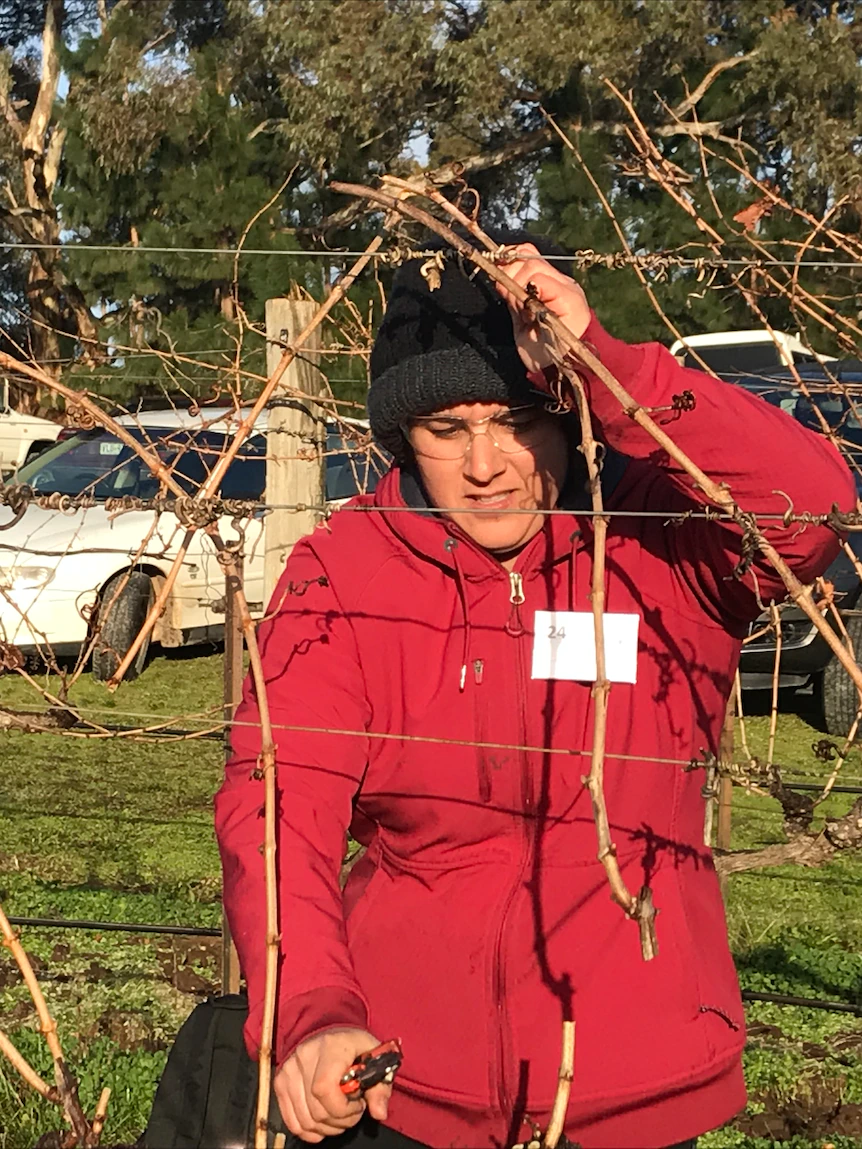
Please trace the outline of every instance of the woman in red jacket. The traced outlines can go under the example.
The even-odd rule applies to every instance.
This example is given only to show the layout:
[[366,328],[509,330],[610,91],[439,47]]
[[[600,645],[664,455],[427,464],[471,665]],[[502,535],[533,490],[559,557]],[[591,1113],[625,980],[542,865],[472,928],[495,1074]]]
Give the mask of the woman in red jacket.
[[[275,1089],[286,1124],[300,1140],[341,1146],[503,1148],[546,1125],[555,1091],[562,1020],[577,1022],[576,1068],[564,1132],[584,1148],[653,1149],[685,1142],[731,1118],[746,1102],[741,1067],[744,1021],[715,871],[703,835],[702,774],[682,766],[716,747],[742,638],[762,602],[785,597],[779,578],[757,558],[739,574],[741,533],[732,525],[696,518],[674,523],[641,513],[695,510],[704,497],[596,379],[584,377],[595,428],[607,448],[601,481],[611,520],[607,549],[606,607],[611,688],[605,792],[620,865],[629,889],[650,885],[658,911],[659,956],[643,962],[636,928],[609,899],[585,785],[592,726],[591,521],[575,417],[550,413],[532,384],[550,362],[544,340],[485,280],[450,261],[433,293],[413,260],[399,271],[373,353],[369,412],[373,433],[398,461],[376,490],[296,544],[274,598],[275,612],[259,629],[277,749],[280,960],[275,1040]],[[775,514],[788,505],[815,512],[854,505],[853,480],[832,446],[742,389],[680,367],[660,345],[627,346],[604,332],[578,286],[525,245],[510,271],[595,350],[612,373],[646,408],[670,408],[673,395],[690,389],[697,403],[669,428],[680,447],[748,511]],[[216,804],[227,913],[249,987],[248,1048],[257,1049],[262,1011],[265,919],[261,782],[252,776],[259,749],[256,700],[250,681],[232,733],[233,757]],[[403,1039],[404,1061],[393,1090],[378,1085],[363,1103],[344,1099],[337,1082],[354,1057],[395,1035]],[[771,522],[769,536],[803,582],[822,572],[837,551],[829,530]],[[339,875],[347,832],[367,848],[341,893]]]

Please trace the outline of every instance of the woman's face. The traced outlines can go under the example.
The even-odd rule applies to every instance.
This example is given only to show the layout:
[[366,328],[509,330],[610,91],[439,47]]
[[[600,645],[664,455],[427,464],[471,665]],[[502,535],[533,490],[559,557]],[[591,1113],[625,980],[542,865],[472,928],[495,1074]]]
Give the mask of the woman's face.
[[536,535],[543,525],[543,515],[527,513],[554,508],[566,477],[568,462],[568,443],[559,419],[537,407],[511,407],[498,403],[465,403],[442,409],[432,415],[408,420],[406,430],[429,500],[481,547],[496,555],[506,565],[511,565],[519,551]]

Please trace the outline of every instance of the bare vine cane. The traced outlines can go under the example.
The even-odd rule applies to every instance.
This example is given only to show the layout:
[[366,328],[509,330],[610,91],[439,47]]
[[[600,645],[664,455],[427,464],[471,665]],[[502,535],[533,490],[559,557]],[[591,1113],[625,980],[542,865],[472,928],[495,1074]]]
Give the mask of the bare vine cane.
[[543,1149],[555,1149],[564,1131],[565,1120],[573,1077],[575,1044],[575,1021],[564,1019],[562,1027],[562,1045],[558,1084],[552,1108],[550,1120],[542,1142]]
[[862,707],[856,713],[847,736],[845,742],[836,759],[835,764],[820,794],[814,799],[813,804],[815,808],[827,799],[838,778],[843,765],[852,748],[856,741],[857,735],[862,717]]
[[[85,1146],[92,1130],[79,1101],[77,1082],[68,1069],[57,1032],[56,1022],[50,1013],[39,983],[27,954],[0,905],[0,933],[3,945],[8,948],[20,971],[34,1004],[39,1020],[40,1031],[44,1036],[53,1060],[56,1088],[55,1097],[41,1088],[47,1084],[39,1078],[38,1083],[23,1071],[22,1058],[18,1062],[9,1058],[28,1083],[44,1096],[60,1105],[75,1137],[71,1144]],[[3,1051],[9,1056],[10,1051],[5,1047]]]
[[219,552],[219,561],[228,574],[227,584],[235,598],[235,609],[249,654],[250,668],[254,680],[259,711],[261,734],[261,748],[254,776],[264,782],[264,860],[266,903],[266,953],[263,1016],[259,1050],[258,1079],[254,1141],[254,1149],[267,1149],[268,1119],[271,1093],[273,1038],[277,990],[277,975],[280,936],[278,916],[276,838],[277,808],[275,747],[265,679],[255,626],[236,571],[235,559],[228,547]]
[[50,1086],[30,1065],[4,1031],[0,1029],[0,1052],[16,1070],[25,1083],[47,1100],[57,1104],[62,1104],[59,1092],[55,1086]]
[[[562,142],[571,152],[591,186],[616,233],[624,251],[629,258],[633,260],[634,253],[623,227],[619,222],[610,202],[578,149],[567,134],[563,132],[552,116],[543,108],[542,113],[546,121]],[[634,260],[631,267],[658,316],[675,338],[682,340],[682,334],[661,306],[645,272]],[[707,374],[715,374],[698,353],[696,348],[688,345],[687,352]]]
[[582,448],[587,464],[593,511],[594,553],[590,596],[594,623],[596,655],[596,680],[593,688],[594,718],[590,773],[584,780],[590,794],[599,847],[598,858],[604,867],[613,899],[639,926],[642,957],[646,961],[657,956],[658,948],[655,930],[655,911],[650,888],[645,885],[636,897],[627,889],[619,867],[616,848],[611,836],[603,785],[609,696],[611,685],[607,677],[604,631],[605,563],[608,519],[602,515],[603,505],[599,459],[600,448],[593,435],[591,415],[582,383],[575,377],[572,377],[581,423]]
[[728,487],[715,482],[682,451],[608,370],[592,350],[572,333],[558,318],[544,308],[487,256],[477,251],[454,231],[429,213],[404,200],[398,200],[378,190],[358,185],[333,181],[330,185],[333,190],[367,199],[410,217],[445,239],[453,249],[472,261],[503,287],[554,335],[566,355],[578,361],[614,395],[628,417],[650,435],[691,479],[708,501],[721,508],[777,572],[786,587],[790,600],[803,610],[851,678],[862,700],[862,670],[851,657],[832,628],[814,604],[811,587],[802,584],[758,527],[755,516],[737,505]]
[[87,1140],[87,1149],[95,1149],[99,1144],[107,1114],[108,1106],[111,1094],[111,1089],[107,1087],[102,1090],[95,1110],[91,1128],[91,1132]]
[[773,764],[777,727],[780,680],[780,667],[783,638],[780,609],[773,601],[770,605],[770,617],[775,636],[775,649],[772,681],[770,718],[766,766],[768,771]]

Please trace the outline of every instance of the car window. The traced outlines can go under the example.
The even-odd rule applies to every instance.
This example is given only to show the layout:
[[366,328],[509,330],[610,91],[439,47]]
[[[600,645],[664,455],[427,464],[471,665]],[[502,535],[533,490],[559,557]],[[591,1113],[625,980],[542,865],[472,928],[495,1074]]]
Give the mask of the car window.
[[353,445],[344,434],[332,431],[327,435],[326,471],[326,489],[328,502],[351,498],[359,494],[373,492],[379,480],[388,468],[376,451],[363,448],[350,450]]
[[[339,433],[331,430],[328,435],[325,458],[326,474],[326,501],[332,502],[353,497],[358,494],[373,491],[386,466],[379,458],[374,456],[369,460],[369,451],[357,449]],[[264,497],[266,481],[266,436],[256,435],[244,445],[239,456],[230,466],[221,487],[221,497],[252,500]]]
[[740,384],[743,388],[774,406],[794,415],[799,391],[790,386],[789,382],[781,381],[771,384],[760,378],[752,380],[741,380]]
[[862,426],[858,413],[860,400],[854,398],[852,406],[844,396],[814,393],[810,400],[801,394],[797,400],[793,414],[795,419],[804,426],[818,432],[823,430],[817,411],[822,414],[830,428],[836,430],[845,443],[857,447],[862,447]]
[[[16,481],[32,486],[37,493],[88,494],[98,500],[128,495],[144,499],[155,497],[161,488],[158,480],[130,446],[101,429],[80,432],[58,443],[20,470]],[[196,493],[214,469],[225,448],[225,436],[214,431],[191,428],[151,429],[129,428],[133,437],[155,452],[188,494]],[[346,499],[363,492],[372,492],[387,463],[333,430],[327,437],[326,460],[326,501]],[[266,436],[257,434],[244,443],[225,474],[219,491],[222,498],[256,500],[263,497],[266,483]]]
[[255,435],[242,445],[238,454],[228,469],[221,484],[220,494],[224,499],[259,500],[264,494],[266,482],[266,443],[264,435]]
[[692,353],[692,349],[720,377],[755,373],[761,371],[773,370],[783,365],[778,349],[772,341],[759,343],[711,346],[701,346],[686,350],[684,358],[685,367],[702,368]]
[[[159,493],[160,483],[137,453],[119,439],[101,429],[79,432],[55,445],[18,471],[17,482],[29,485],[38,493],[87,494],[98,500],[125,496],[152,498]],[[206,478],[224,443],[224,436],[188,428],[152,429],[129,428],[132,437],[155,453],[187,493],[194,494]]]

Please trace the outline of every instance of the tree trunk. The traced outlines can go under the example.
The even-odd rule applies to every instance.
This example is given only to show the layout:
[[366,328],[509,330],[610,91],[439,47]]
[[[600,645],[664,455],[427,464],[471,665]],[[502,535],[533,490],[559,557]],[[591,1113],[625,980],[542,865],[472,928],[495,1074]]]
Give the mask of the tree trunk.
[[[60,301],[54,285],[51,264],[56,261],[56,253],[35,251],[31,255],[26,288],[30,314],[30,349],[33,360],[54,378],[59,378],[61,372],[59,335],[61,314]],[[32,414],[41,403],[41,389],[37,386],[29,398],[21,395],[26,404],[22,409]]]
[[[68,281],[62,267],[59,250],[44,246],[58,244],[60,232],[54,194],[66,133],[54,120],[55,103],[61,72],[60,53],[63,24],[66,15],[64,0],[46,0],[39,89],[27,122],[20,118],[17,107],[0,90],[0,109],[17,143],[26,203],[20,211],[13,198],[13,211],[4,214],[6,223],[20,241],[40,245],[31,255],[26,287],[30,324],[30,351],[34,361],[56,379],[61,373],[61,333],[78,338],[82,361],[92,363],[104,361],[105,353],[99,342],[98,329],[83,293],[77,285]],[[21,410],[32,411],[39,407],[40,395],[37,387],[32,395],[21,389]],[[101,3],[99,17],[107,18],[107,7]]]

